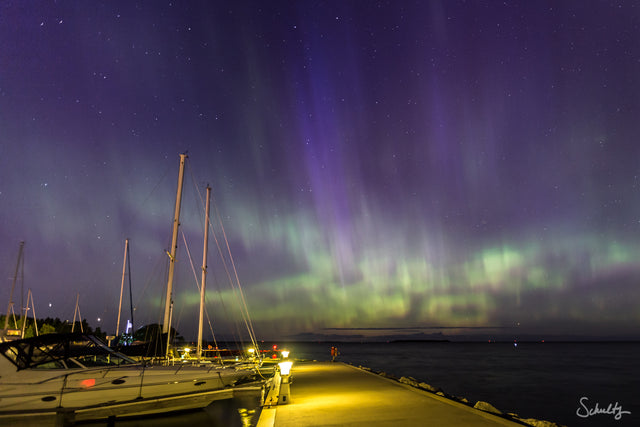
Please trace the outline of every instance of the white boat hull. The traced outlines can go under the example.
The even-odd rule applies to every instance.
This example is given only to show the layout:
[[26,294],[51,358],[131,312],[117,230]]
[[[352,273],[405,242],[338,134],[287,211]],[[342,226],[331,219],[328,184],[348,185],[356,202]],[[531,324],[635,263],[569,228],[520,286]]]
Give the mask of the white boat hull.
[[197,366],[182,364],[170,366],[146,366],[110,349],[94,337],[83,335],[50,334],[42,336],[0,344],[0,416],[23,413],[62,412],[69,411],[76,413],[82,410],[120,406],[126,410],[141,411],[162,409],[162,405],[154,405],[144,408],[139,404],[167,398],[172,402],[170,406],[188,406],[193,403],[186,399],[198,394],[202,395],[201,407],[206,405],[206,399],[216,400],[224,397],[224,393],[207,396],[207,393],[233,388],[239,381],[253,377],[255,371],[252,366],[244,365],[221,366],[217,365]]
[[134,368],[99,368],[70,373],[64,370],[46,370],[50,377],[43,380],[43,372],[37,370],[20,372],[19,382],[3,376],[0,380],[0,411],[15,410],[19,408],[34,409],[76,408],[107,403],[115,403],[185,394],[198,393],[221,389],[234,385],[239,380],[248,376],[249,372],[236,370],[232,368],[168,367],[157,366],[146,367],[139,366]]

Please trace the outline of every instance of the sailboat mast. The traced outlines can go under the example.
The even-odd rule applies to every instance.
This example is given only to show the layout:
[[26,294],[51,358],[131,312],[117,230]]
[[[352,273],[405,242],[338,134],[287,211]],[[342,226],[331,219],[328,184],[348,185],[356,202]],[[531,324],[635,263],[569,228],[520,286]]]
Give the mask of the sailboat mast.
[[83,330],[82,319],[79,307],[79,293],[77,293],[76,305],[75,307],[73,323],[71,332],[73,333],[75,328],[76,318],[77,315],[80,325],[81,332],[85,332]]
[[[25,331],[28,315],[27,317],[26,313],[29,309],[32,309],[34,322],[35,336],[39,336],[37,324],[37,319],[35,311],[35,306],[33,300],[33,295],[31,290],[29,287],[28,292],[27,301],[27,305],[25,308],[25,314],[24,319],[22,325],[21,336],[22,340],[25,336]],[[31,306],[28,305],[31,304]]]
[[[25,335],[25,329],[27,321],[27,312],[29,309],[29,301],[31,297],[31,289],[29,289],[28,292],[27,301],[27,305],[24,309],[24,316],[22,324],[21,335],[21,339],[24,339]],[[34,322],[36,322],[35,315],[34,313]],[[37,324],[36,326],[36,331],[37,331]],[[37,332],[36,332],[36,336],[37,336]]]
[[119,306],[117,319],[116,334],[115,332],[116,337],[119,335],[122,305],[123,293],[125,275],[127,256],[129,239],[126,239],[125,242],[124,257],[123,262],[122,275],[120,295],[119,302]]
[[[35,307],[33,299],[33,293],[32,293],[30,288],[29,287],[28,293],[30,297],[32,310],[34,322],[35,336],[39,335],[37,324],[37,319],[35,311]],[[28,301],[29,301],[29,297],[28,296]],[[28,303],[27,301],[27,306],[29,303],[29,302]]]
[[16,262],[16,267],[11,290],[7,312],[5,319],[4,328],[5,331],[8,327],[10,312],[14,312],[13,309],[13,295],[17,279],[24,246],[25,242],[20,242],[17,264]]
[[205,224],[202,268],[202,274],[200,294],[199,324],[197,346],[197,358],[200,359],[202,355],[203,322],[204,313],[205,293],[206,284],[207,264],[208,242],[210,203],[210,198],[211,188],[207,185],[206,192]]
[[130,250],[128,246],[127,247],[127,255],[126,255],[128,271],[129,282],[130,312],[131,322],[132,332],[133,334],[134,322],[134,315],[133,317],[134,311],[133,305],[132,290],[132,286],[131,267]]
[[171,250],[169,254],[170,262],[168,277],[167,290],[165,304],[165,308],[163,324],[163,333],[170,333],[170,314],[172,303],[172,292],[175,263],[177,247],[179,220],[181,205],[182,192],[186,154],[180,154],[180,166],[176,199],[173,227]]

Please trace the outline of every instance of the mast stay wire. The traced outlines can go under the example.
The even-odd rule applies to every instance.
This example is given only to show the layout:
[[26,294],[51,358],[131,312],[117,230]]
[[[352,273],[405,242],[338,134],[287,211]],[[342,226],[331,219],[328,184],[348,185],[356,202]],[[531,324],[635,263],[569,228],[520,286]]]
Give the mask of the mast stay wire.
[[[187,252],[191,267],[198,290],[199,292],[201,288],[191,254],[187,242],[184,232],[182,232],[182,235],[185,246],[186,252]],[[205,312],[210,329],[213,336],[213,340],[216,347],[218,346],[217,339],[216,339],[208,312],[205,306]]]
[[[200,208],[204,210],[204,202],[201,191],[197,184],[192,167],[190,167],[190,160],[187,158],[188,169],[191,177],[191,181],[194,188],[194,196],[197,195],[196,204],[199,204]],[[188,246],[185,235],[183,230],[183,239],[189,258],[192,270],[198,291],[200,292],[201,287],[193,262]],[[204,313],[206,316],[209,329],[212,335],[214,344],[218,349],[218,344],[208,311],[206,303],[208,299],[205,292],[205,298]],[[223,300],[220,295],[220,301],[226,318],[230,318],[229,314]],[[202,230],[205,227],[200,216],[198,216]],[[218,294],[221,292],[217,289]],[[214,230],[210,228],[212,232]]]
[[[148,203],[149,199],[154,195],[160,186],[166,179],[172,168],[168,163],[166,167],[153,187],[144,198],[140,202],[136,204],[135,208],[142,211],[144,206]],[[143,299],[150,285],[155,280],[151,277],[146,283],[142,290],[136,290],[137,297],[134,302],[131,286],[131,273],[129,267],[130,293],[130,299],[132,307],[131,314],[132,319],[131,320],[132,324],[134,323],[133,314],[137,309],[139,304]],[[164,261],[166,254],[163,254],[163,256],[158,258],[158,260],[152,271],[158,271],[160,263]],[[125,230],[130,228],[133,221],[133,217],[124,223]],[[161,323],[162,319],[161,317],[158,322]],[[133,329],[132,333],[136,331]],[[130,264],[130,258],[129,260],[129,266]],[[164,302],[164,297],[162,299]]]
[[[146,196],[143,200],[138,203],[137,204],[136,208],[139,208],[141,212],[143,206],[145,206],[151,197],[156,191],[167,177],[171,169],[171,168],[168,164],[163,173],[157,181],[153,188],[151,190]],[[124,223],[125,230],[129,229],[133,220],[132,218]]]
[[[240,309],[241,316],[247,330],[253,346],[257,349],[257,341],[242,288],[236,268],[222,221],[215,199],[213,196],[211,197],[218,222],[222,231],[226,248],[226,252],[234,272],[235,282],[232,278],[227,265],[227,261],[224,255],[217,236],[213,227],[213,221],[210,221],[210,228],[217,246],[225,271],[235,293],[240,295],[239,300],[241,302]],[[196,184],[196,181],[193,172],[193,168],[189,167],[189,171],[191,175],[193,183],[200,198],[201,206],[204,206],[202,195]],[[188,157],[186,162],[190,165]]]
[[[220,215],[214,198],[214,209],[220,225],[226,246],[227,251],[233,270],[238,291],[242,305],[243,310],[241,311],[244,322],[249,332],[250,337],[252,341],[252,345],[257,349],[257,341],[255,335],[255,333],[246,302],[235,264],[233,259],[224,227],[222,223],[222,219]],[[234,281],[229,277],[229,278],[233,286]],[[215,238],[217,246],[219,241]],[[229,274],[228,269],[226,274]]]

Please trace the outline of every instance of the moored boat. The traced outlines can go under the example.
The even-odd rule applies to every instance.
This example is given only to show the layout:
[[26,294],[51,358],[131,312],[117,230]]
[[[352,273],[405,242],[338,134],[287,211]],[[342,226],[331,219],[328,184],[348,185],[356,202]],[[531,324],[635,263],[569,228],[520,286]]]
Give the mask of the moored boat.
[[[232,387],[241,381],[249,379],[256,373],[253,369],[241,365],[224,367],[218,366],[149,366],[139,363],[111,349],[95,337],[84,334],[48,334],[42,336],[8,342],[0,343],[0,414],[36,410],[46,410],[59,411],[61,407],[73,410],[89,407],[111,405],[175,396],[185,396]],[[167,409],[160,408],[159,413]]]

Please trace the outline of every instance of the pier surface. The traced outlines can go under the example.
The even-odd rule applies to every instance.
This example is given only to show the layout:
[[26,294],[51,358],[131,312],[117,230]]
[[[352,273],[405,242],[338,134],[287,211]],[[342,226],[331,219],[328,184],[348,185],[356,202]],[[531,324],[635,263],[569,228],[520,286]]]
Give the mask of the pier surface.
[[291,392],[288,404],[264,407],[260,416],[258,427],[341,426],[516,426],[522,425],[500,417],[478,410],[458,402],[398,382],[343,363],[319,362],[301,362],[293,364]]

